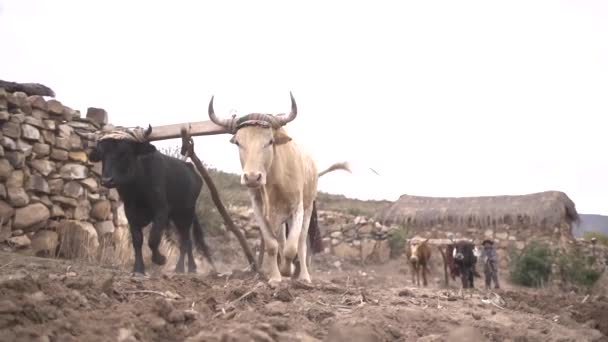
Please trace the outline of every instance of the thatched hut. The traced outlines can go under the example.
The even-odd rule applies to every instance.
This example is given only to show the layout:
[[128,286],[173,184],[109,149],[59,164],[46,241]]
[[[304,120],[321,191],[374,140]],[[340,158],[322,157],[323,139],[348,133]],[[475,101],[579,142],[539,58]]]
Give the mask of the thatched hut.
[[394,203],[378,214],[378,219],[386,225],[393,224],[403,224],[413,228],[432,227],[439,226],[469,228],[492,228],[497,226],[551,228],[561,226],[565,223],[571,228],[573,222],[579,221],[574,202],[565,193],[557,191],[547,191],[525,195],[470,197],[427,197],[403,195]]

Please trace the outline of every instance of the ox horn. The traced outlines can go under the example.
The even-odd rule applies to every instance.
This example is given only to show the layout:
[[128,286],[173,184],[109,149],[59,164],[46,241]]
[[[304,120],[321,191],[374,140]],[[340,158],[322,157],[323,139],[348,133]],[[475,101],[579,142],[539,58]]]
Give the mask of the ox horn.
[[149,125],[144,134],[144,137],[147,138],[149,137],[152,132],[152,128],[150,124]]
[[208,115],[211,121],[218,125],[232,130],[234,123],[234,118],[230,119],[219,119],[215,114],[213,106],[214,96],[212,96],[208,107]]
[[284,116],[278,116],[276,117],[277,123],[281,126],[282,126],[292,121],[296,118],[297,114],[297,107],[296,102],[293,95],[291,91],[290,90],[291,106],[291,111],[286,117]]

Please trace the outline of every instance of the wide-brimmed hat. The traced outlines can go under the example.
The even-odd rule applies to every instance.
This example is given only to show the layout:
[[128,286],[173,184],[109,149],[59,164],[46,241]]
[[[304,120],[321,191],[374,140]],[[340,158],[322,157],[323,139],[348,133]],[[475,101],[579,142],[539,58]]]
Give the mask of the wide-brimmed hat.
[[482,244],[483,245],[489,244],[492,245],[495,243],[491,240],[487,239],[483,241]]

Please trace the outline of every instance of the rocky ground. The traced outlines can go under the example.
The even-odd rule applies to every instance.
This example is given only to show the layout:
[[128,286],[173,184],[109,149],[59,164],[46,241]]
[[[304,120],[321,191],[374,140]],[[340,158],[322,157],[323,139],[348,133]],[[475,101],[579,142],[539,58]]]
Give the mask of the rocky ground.
[[486,293],[480,290],[461,292],[457,286],[447,289],[438,286],[439,272],[432,274],[432,284],[426,289],[414,287],[402,261],[394,260],[382,265],[354,265],[325,254],[315,256],[312,287],[287,280],[277,289],[269,288],[263,279],[242,270],[242,260],[234,256],[234,244],[215,241],[215,255],[221,272],[231,273],[218,276],[208,275],[202,264],[197,275],[180,275],[155,267],[146,259],[149,275],[145,278],[132,278],[127,270],[104,267],[90,263],[41,258],[0,251],[0,341],[306,341],[608,341],[608,298],[600,295],[589,296],[543,291],[533,291],[509,287],[496,293]]

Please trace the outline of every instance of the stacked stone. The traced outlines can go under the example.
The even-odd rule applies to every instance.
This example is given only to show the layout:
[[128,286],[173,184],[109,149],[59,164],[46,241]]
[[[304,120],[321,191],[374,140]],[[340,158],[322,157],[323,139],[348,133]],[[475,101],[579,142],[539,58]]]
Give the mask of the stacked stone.
[[256,221],[254,216],[253,211],[250,207],[244,206],[230,205],[227,209],[236,227],[240,228],[244,236],[248,239],[259,240],[259,226]]
[[103,109],[89,108],[86,118],[81,118],[79,111],[71,109],[55,99],[47,100],[40,96],[28,96],[22,92],[9,93],[0,87],[0,218],[1,222],[0,241],[21,247],[32,246],[36,254],[46,253],[54,255],[57,251],[67,257],[85,254],[92,255],[99,245],[98,237],[114,233],[116,226],[127,226],[116,190],[109,191],[99,185],[101,168],[100,163],[93,164],[88,161],[86,149],[95,142],[95,132],[107,124],[107,114]]
[[342,258],[365,262],[375,262],[382,263],[388,261],[390,254],[390,245],[387,239],[390,232],[397,228],[384,226],[378,222],[363,216],[354,216],[342,213],[327,211],[319,211],[319,221],[323,228],[322,233],[324,233],[324,243],[326,251]]

